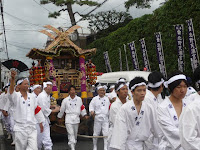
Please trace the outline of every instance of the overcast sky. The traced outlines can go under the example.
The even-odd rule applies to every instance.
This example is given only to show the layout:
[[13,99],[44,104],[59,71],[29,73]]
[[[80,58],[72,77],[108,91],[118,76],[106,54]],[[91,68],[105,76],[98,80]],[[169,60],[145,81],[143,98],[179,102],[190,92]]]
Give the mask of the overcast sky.
[[[37,31],[44,29],[43,26],[49,24],[55,27],[61,27],[66,28],[71,26],[69,17],[67,12],[63,12],[61,16],[56,19],[48,18],[49,11],[53,12],[60,9],[59,8],[51,4],[39,6],[40,0],[3,0],[4,14],[7,41],[8,45],[8,53],[10,59],[17,59],[22,61],[30,67],[32,60],[26,57],[26,54],[33,48],[40,48],[40,49],[44,48],[47,38],[47,36]],[[108,0],[101,8],[97,9],[94,13],[101,11],[105,11],[114,9],[118,11],[125,11],[124,4],[125,0]],[[129,11],[133,18],[139,17],[145,14],[150,14],[154,10],[160,6],[160,4],[164,0],[155,0],[152,3],[151,9],[136,9],[135,7],[131,7]],[[73,12],[78,11],[83,14],[85,14],[91,10],[92,10],[92,7],[85,6],[79,7],[81,6],[73,5]],[[4,59],[7,58],[4,51],[6,45],[2,42],[4,39],[2,35],[0,35],[0,59]],[[77,23],[83,28],[84,33],[88,33],[89,31],[87,28],[88,23],[85,21]],[[3,32],[2,21],[0,18],[0,33]],[[76,20],[80,20],[80,16],[76,15]],[[99,2],[103,2],[103,0],[96,0]],[[80,29],[79,32],[82,32]]]

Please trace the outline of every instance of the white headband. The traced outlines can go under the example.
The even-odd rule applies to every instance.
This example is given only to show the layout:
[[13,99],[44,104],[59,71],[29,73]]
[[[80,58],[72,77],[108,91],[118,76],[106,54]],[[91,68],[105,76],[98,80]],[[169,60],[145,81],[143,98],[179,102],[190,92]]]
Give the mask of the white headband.
[[47,87],[48,83],[50,85],[52,85],[52,82],[48,81],[49,82],[43,82],[43,89]]
[[126,85],[125,83],[121,83],[120,86],[115,90],[118,91],[122,88],[122,87]]
[[115,83],[119,84],[117,83],[121,82],[125,83],[126,81],[126,80],[122,78],[120,79]]
[[111,85],[109,89],[115,88],[115,85]]
[[97,88],[97,90],[102,89],[100,88],[104,88],[105,91],[106,89],[106,87],[101,85],[100,84]]
[[131,91],[132,91],[138,86],[140,86],[145,85],[146,87],[146,83],[144,82],[140,82],[142,83],[135,84],[135,85],[131,87]]
[[168,81],[164,82],[164,85],[167,89],[168,87],[168,85],[177,80],[184,79],[182,80],[186,80],[186,76],[182,74],[178,75],[176,75],[170,78]]
[[149,82],[148,85],[148,87],[154,88],[161,87],[159,86],[165,82],[164,79],[160,79],[162,80],[154,84]]
[[19,85],[25,80],[27,80],[29,82],[28,78],[25,78],[17,81],[17,85]]
[[39,84],[35,85],[34,85],[31,89],[33,92],[36,88],[41,87],[41,85],[37,85]]

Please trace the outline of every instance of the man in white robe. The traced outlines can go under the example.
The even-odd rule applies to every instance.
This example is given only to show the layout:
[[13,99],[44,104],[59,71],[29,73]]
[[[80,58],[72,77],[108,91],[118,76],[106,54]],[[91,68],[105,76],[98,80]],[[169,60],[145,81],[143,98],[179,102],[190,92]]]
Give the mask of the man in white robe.
[[[110,108],[109,119],[109,128],[108,143],[108,147],[109,147],[111,138],[112,136],[112,129],[113,131],[116,116],[121,106],[125,103],[126,103],[128,94],[128,88],[125,81],[118,82],[115,87],[115,90],[117,94],[117,98],[116,98],[115,102],[112,103]],[[109,148],[109,149],[111,150],[111,148]]]
[[70,146],[71,150],[75,150],[75,146],[77,142],[77,137],[78,129],[80,121],[80,115],[83,116],[85,116],[87,119],[86,115],[87,115],[85,107],[82,102],[82,99],[76,95],[75,87],[74,86],[70,86],[68,90],[69,90],[69,96],[64,99],[63,100],[61,106],[60,111],[57,116],[59,117],[57,118],[62,118],[65,112],[65,125],[67,130],[68,136],[68,145]]
[[161,130],[159,130],[156,118],[155,110],[152,105],[149,104],[144,101],[143,101],[145,97],[146,91],[146,81],[141,77],[137,77],[132,80],[131,81],[129,85],[129,89],[131,89],[133,97],[133,100],[131,100],[125,103],[120,109],[116,117],[110,145],[110,147],[114,150],[145,150],[146,148],[145,143],[148,139],[151,134],[152,134],[161,139],[162,135],[162,134]]
[[116,93],[115,89],[115,85],[114,84],[109,87],[110,93],[107,94],[108,97],[111,103],[115,101],[117,96]]
[[165,145],[166,145],[164,149],[167,150],[183,150],[182,146],[180,142],[179,125],[179,118],[184,109],[187,104],[184,98],[187,91],[187,87],[186,76],[179,72],[174,72],[165,83],[166,87],[167,86],[171,93],[169,97],[166,97],[164,101],[158,106],[158,112],[157,110],[158,118],[158,123],[161,129],[164,134]]
[[50,128],[49,123],[50,125],[49,115],[51,114],[52,110],[50,108],[51,103],[50,96],[50,95],[52,91],[52,82],[48,82],[50,81],[46,82],[43,82],[43,91],[37,96],[37,100],[38,104],[41,108],[43,114],[45,118],[45,120],[43,124],[44,128],[44,131],[41,133],[39,130],[39,124],[37,125],[38,135],[38,149],[41,150],[43,145],[44,149],[45,150],[52,150],[53,143],[52,142],[50,135]]
[[36,98],[37,98],[37,97],[42,91],[41,85],[35,84],[37,85],[35,85],[31,88],[33,96]]
[[[93,136],[99,136],[102,129],[103,136],[108,136],[109,120],[108,121],[109,111],[110,102],[108,98],[108,97],[105,96],[105,87],[99,84],[97,88],[98,96],[95,96],[91,101],[89,105],[89,109],[90,115],[94,117],[94,127]],[[93,138],[93,150],[97,150],[97,138]],[[109,138],[105,137],[104,140],[104,150],[108,150],[107,149],[108,144],[107,146],[108,141],[106,140]]]
[[[180,139],[182,147],[186,150],[199,150],[200,148],[200,110],[200,95],[197,93],[193,94],[190,95],[195,95],[193,98],[193,102],[192,102],[187,106],[186,107],[181,116],[180,119],[179,127]],[[194,76],[198,77],[195,79],[198,80],[200,79],[199,76],[200,67],[199,67],[195,69]],[[199,81],[198,82],[200,83]]]
[[8,97],[14,108],[14,118],[15,122],[14,126],[15,138],[15,149],[18,150],[37,150],[37,137],[36,122],[38,121],[40,124],[40,131],[43,132],[43,127],[42,122],[44,121],[44,117],[41,111],[40,112],[41,108],[38,106],[36,101],[32,94],[28,93],[29,82],[27,78],[23,79],[20,79],[19,87],[20,91],[16,92],[14,89],[14,85],[16,73],[15,71],[11,71],[11,77],[10,84],[9,93]]
[[2,112],[2,116],[3,124],[5,125],[5,129],[6,129],[8,135],[7,139],[10,140],[11,138],[12,132],[10,124],[11,124],[10,121],[10,114],[8,112],[8,108],[9,110],[8,104],[7,104],[9,100],[8,99],[8,86],[9,88],[8,83],[4,88],[5,91],[2,95],[2,99],[0,104],[0,108]]
[[[154,107],[154,108],[157,113],[157,108],[160,103],[159,97],[158,96],[163,90],[164,84],[163,86],[164,81],[163,76],[160,72],[155,71],[151,73],[150,73],[148,77],[148,90],[146,90],[146,93],[144,101],[150,104]],[[148,150],[153,150],[158,149],[158,139],[154,138],[152,134],[149,138],[150,139],[146,142],[145,142],[147,146],[150,149]]]

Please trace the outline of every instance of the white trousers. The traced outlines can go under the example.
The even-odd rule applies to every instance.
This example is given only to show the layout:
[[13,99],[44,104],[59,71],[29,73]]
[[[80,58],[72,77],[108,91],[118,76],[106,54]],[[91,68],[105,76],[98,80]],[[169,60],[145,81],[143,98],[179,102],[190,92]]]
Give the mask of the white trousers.
[[65,124],[68,135],[68,144],[70,147],[72,143],[74,146],[77,142],[77,136],[79,124],[69,124],[67,123]]
[[32,129],[28,130],[22,131],[15,131],[15,150],[35,150],[39,149],[37,147],[37,131],[35,128],[34,130]]
[[9,114],[6,118],[3,114],[3,116],[2,120],[5,126],[6,130],[10,135],[12,131],[11,130],[11,124],[10,120],[10,116]]
[[50,128],[49,124],[47,120],[45,120],[45,123],[43,125],[44,129],[42,133],[40,131],[40,127],[38,123],[37,126],[37,134],[38,138],[37,136],[38,148],[39,150],[42,149],[42,145],[44,148],[44,150],[52,150],[53,143],[52,142],[50,135]]
[[[108,136],[109,122],[107,121],[96,121],[95,119],[94,123],[94,127],[93,136],[99,136],[102,130],[103,137],[104,136]],[[107,150],[108,144],[108,138],[104,138],[104,150]],[[97,146],[97,142],[98,138],[93,138],[93,144],[95,150]]]

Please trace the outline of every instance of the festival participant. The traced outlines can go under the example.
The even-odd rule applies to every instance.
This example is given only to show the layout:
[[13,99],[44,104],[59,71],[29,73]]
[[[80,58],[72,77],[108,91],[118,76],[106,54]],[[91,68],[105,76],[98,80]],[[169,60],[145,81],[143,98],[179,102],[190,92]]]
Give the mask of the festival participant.
[[168,87],[168,88],[170,92],[171,93],[169,97],[166,97],[164,101],[158,106],[158,112],[157,110],[158,116],[158,121],[159,125],[165,136],[165,139],[167,143],[165,149],[168,150],[182,150],[183,148],[181,147],[179,131],[179,118],[183,110],[186,105],[184,98],[187,91],[187,87],[186,76],[181,73],[182,72],[177,71],[173,73],[172,73],[168,80],[168,81],[165,82],[165,86]]
[[3,123],[7,132],[8,136],[7,139],[9,140],[11,139],[12,131],[10,125],[10,116],[8,112],[7,106],[6,106],[9,100],[8,99],[8,92],[9,84],[5,84],[7,85],[3,88],[5,92],[2,94],[2,98],[0,106],[0,108],[2,112],[2,117]]
[[140,77],[136,77],[130,82],[129,86],[129,90],[130,89],[132,93],[133,99],[129,101],[122,105],[120,109],[115,118],[115,122],[113,130],[112,135],[110,146],[113,150],[142,150],[146,149],[145,142],[151,134],[154,134],[156,138],[157,137],[161,138],[163,134],[159,128],[157,123],[155,110],[152,105],[144,101],[143,101],[145,97],[146,91],[146,82],[144,78]]
[[[160,72],[155,71],[151,73],[150,73],[148,77],[148,90],[146,90],[145,100],[144,101],[150,104],[152,104],[156,112],[158,106],[161,102],[161,98],[159,96],[163,90],[164,84],[163,86],[164,81],[163,76]],[[148,141],[145,142],[147,147],[148,147],[149,150],[159,149],[158,148],[158,139],[156,139],[153,135],[153,134],[149,137]]]
[[[196,96],[193,97],[193,102],[186,107],[181,116],[179,126],[180,139],[183,149],[188,150],[199,150],[200,148],[200,119],[199,121],[200,115],[199,116],[200,108],[200,96],[197,92],[196,94],[191,94]],[[196,78],[196,80],[200,80],[200,74],[199,76],[200,68],[200,67],[197,67],[194,73],[194,75]]]
[[52,82],[48,81],[49,82],[43,82],[43,91],[37,96],[37,100],[38,104],[41,108],[43,114],[45,118],[45,120],[43,124],[44,127],[44,131],[41,133],[39,130],[39,124],[37,125],[38,135],[38,149],[41,150],[43,145],[44,149],[45,150],[52,150],[53,143],[52,142],[50,135],[50,128],[49,123],[50,125],[49,115],[50,115],[52,111],[50,108],[51,103],[50,96],[50,95],[52,91]]
[[40,131],[43,132],[43,127],[42,122],[44,121],[44,117],[41,111],[40,112],[41,109],[37,104],[35,97],[32,96],[32,94],[28,93],[29,82],[27,78],[23,78],[18,81],[20,91],[18,92],[15,91],[14,86],[15,79],[16,73],[15,71],[11,71],[11,76],[9,92],[8,98],[13,106],[14,110],[14,119],[15,123],[14,123],[15,141],[15,149],[18,150],[29,150],[27,149],[36,150],[37,148],[37,137],[36,122],[36,118],[40,125]]
[[35,97],[36,99],[37,97],[42,91],[41,85],[35,84],[37,85],[35,85],[31,88],[32,92],[32,93]]
[[[117,97],[115,102],[113,102],[110,108],[109,121],[109,131],[108,142],[108,146],[109,148],[109,144],[112,136],[112,129],[113,131],[116,116],[121,106],[125,103],[126,103],[128,94],[128,88],[125,81],[119,81],[117,85],[116,83],[115,90],[117,94]],[[111,149],[110,147],[109,149]]]
[[71,150],[75,150],[75,146],[77,142],[77,137],[78,129],[80,121],[80,115],[85,117],[88,118],[86,115],[87,115],[85,107],[82,102],[82,99],[76,95],[76,90],[75,86],[71,85],[68,90],[69,92],[69,96],[65,98],[62,102],[61,106],[60,111],[57,116],[59,117],[57,118],[62,118],[65,112],[65,125],[67,130],[68,136],[68,145],[70,146]]
[[[108,122],[109,110],[110,102],[108,98],[108,97],[105,96],[105,87],[100,84],[97,87],[98,96],[95,96],[92,100],[89,105],[89,109],[90,115],[94,117],[94,127],[93,136],[99,136],[102,129],[103,136],[108,136],[109,120]],[[97,138],[93,138],[93,150],[97,150]],[[104,140],[104,150],[107,150],[107,137],[105,137]]]
[[107,95],[111,103],[115,101],[117,96],[116,93],[115,89],[115,85],[114,84],[110,86],[109,89],[110,91]]
[[148,88],[147,92],[145,96],[145,101],[151,104],[157,109],[158,105],[162,102],[161,101],[158,97],[160,93],[161,95],[161,93],[163,90],[164,86],[164,82],[163,75],[159,72],[155,71],[155,72],[150,73],[148,77]]

